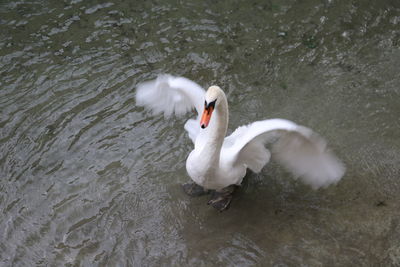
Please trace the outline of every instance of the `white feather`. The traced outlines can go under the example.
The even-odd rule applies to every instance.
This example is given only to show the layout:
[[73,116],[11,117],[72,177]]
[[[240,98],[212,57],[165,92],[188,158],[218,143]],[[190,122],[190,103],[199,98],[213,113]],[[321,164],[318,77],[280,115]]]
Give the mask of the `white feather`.
[[260,172],[262,168],[269,160],[268,150],[264,146],[272,142],[272,149],[274,158],[288,170],[293,174],[295,179],[299,178],[304,183],[310,185],[313,189],[317,189],[321,187],[326,187],[339,181],[343,175],[345,170],[344,165],[327,149],[325,140],[308,128],[298,125],[290,121],[281,119],[272,119],[270,120],[258,121],[248,125],[240,127],[230,136],[226,138],[232,145],[224,147],[230,152],[223,153],[231,156],[230,160],[232,165],[242,164],[246,165],[255,172]]
[[198,113],[202,112],[205,91],[199,85],[192,81],[182,77],[176,77],[166,74],[159,76],[154,80],[141,83],[137,85],[136,98],[137,105],[146,107],[152,110],[155,114],[164,113],[164,115],[168,117],[174,114],[178,115],[182,115],[194,108],[196,108]]
[[[300,126],[290,121],[281,119],[273,119],[255,122],[248,125],[239,127],[229,136],[225,137],[228,120],[228,106],[226,97],[222,90],[216,86],[210,87],[207,93],[197,84],[185,78],[168,75],[161,75],[155,80],[142,83],[137,86],[136,96],[137,104],[145,107],[157,114],[162,112],[166,116],[181,115],[196,107],[198,115],[196,120],[189,118],[184,127],[196,147],[187,158],[186,168],[191,178],[198,184],[207,188],[219,190],[232,184],[240,184],[248,167],[255,172],[260,172],[270,159],[271,154],[265,145],[272,144],[273,157],[298,179],[315,189],[337,183],[342,177],[345,171],[344,165],[328,150],[324,139],[306,127]],[[206,129],[200,129],[200,116],[204,108],[204,99],[216,100],[215,110],[209,125]]]
[[297,131],[287,132],[282,135],[278,142],[274,144],[273,149],[274,155],[279,162],[294,175],[294,177],[299,179],[306,184],[310,185],[313,189],[324,188],[339,181],[345,172],[345,166],[326,148],[326,142],[319,136],[310,130],[299,127]]
[[[153,111],[154,114],[158,114],[163,113],[165,117],[169,117],[175,114],[178,116],[183,115],[194,108],[195,108],[198,114],[198,121],[203,108],[205,91],[196,83],[183,77],[176,77],[166,74],[159,76],[154,80],[141,83],[137,85],[136,94],[136,102],[138,106],[143,106]],[[185,128],[194,143],[200,129],[199,123],[194,123],[193,120],[188,120],[185,126]]]

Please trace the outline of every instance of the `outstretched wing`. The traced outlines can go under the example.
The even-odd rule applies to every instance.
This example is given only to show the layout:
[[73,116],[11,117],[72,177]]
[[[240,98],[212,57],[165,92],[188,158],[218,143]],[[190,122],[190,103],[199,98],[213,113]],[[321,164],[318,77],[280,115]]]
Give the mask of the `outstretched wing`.
[[163,113],[167,118],[174,114],[180,116],[195,108],[198,114],[197,120],[188,120],[184,127],[188,131],[190,139],[194,142],[200,129],[200,124],[195,122],[200,119],[199,118],[203,109],[205,92],[203,88],[196,83],[184,77],[176,77],[166,74],[164,74],[159,76],[154,80],[141,83],[142,84],[137,85],[136,96],[136,101],[137,105],[145,107],[153,111],[154,114]]
[[270,156],[269,151],[265,148],[265,144],[272,143],[272,149],[274,158],[294,175],[296,179],[298,178],[315,189],[328,186],[339,181],[344,174],[345,168],[343,164],[327,149],[325,141],[317,134],[310,129],[296,124],[290,121],[281,119],[269,119],[271,120],[258,121],[248,125],[237,128],[231,135],[226,138],[223,146],[224,154],[232,165],[243,164],[258,173],[269,160]]

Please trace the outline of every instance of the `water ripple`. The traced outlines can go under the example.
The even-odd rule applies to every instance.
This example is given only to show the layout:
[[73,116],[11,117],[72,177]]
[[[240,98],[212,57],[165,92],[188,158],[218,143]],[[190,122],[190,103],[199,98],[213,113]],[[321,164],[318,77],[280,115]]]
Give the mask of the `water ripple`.
[[[0,212],[0,266],[38,265],[167,266],[191,265],[195,266],[306,265],[367,265],[394,265],[398,264],[397,226],[399,157],[398,121],[399,69],[399,5],[391,1],[365,3],[325,1],[285,1],[281,3],[256,1],[181,2],[177,1],[108,1],[104,2],[73,0],[61,2],[39,1],[10,1],[0,4]],[[165,72],[188,77],[206,87],[217,83],[227,91],[231,109],[230,129],[256,119],[277,116],[295,120],[317,129],[330,140],[349,167],[348,174],[338,187],[321,192],[311,192],[293,182],[274,164],[258,176],[252,174],[228,212],[219,215],[207,207],[205,198],[190,199],[183,195],[179,184],[188,181],[184,162],[192,146],[182,130],[185,119],[167,120],[135,106],[135,84]],[[376,242],[373,249],[366,240]]]

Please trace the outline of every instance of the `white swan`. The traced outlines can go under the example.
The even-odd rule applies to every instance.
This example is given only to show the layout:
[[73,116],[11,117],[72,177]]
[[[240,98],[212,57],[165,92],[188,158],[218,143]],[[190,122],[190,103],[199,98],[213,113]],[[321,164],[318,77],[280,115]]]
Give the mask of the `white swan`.
[[[240,185],[248,167],[258,174],[270,159],[271,152],[264,146],[271,142],[274,158],[300,180],[315,189],[337,183],[341,178],[345,171],[344,165],[327,149],[325,141],[310,129],[283,119],[272,119],[254,122],[248,125],[239,127],[229,136],[225,137],[228,125],[228,106],[227,99],[223,91],[217,86],[212,86],[205,92],[198,84],[185,78],[168,75],[160,75],[157,79],[142,83],[137,86],[136,97],[137,104],[153,110],[154,114],[161,113],[167,116],[184,114],[194,107],[198,114],[197,119],[189,119],[184,126],[194,144],[194,149],[189,155],[186,162],[186,168],[189,175],[195,183],[205,189],[210,189],[220,192],[232,185]],[[214,196],[214,200],[218,198],[217,202],[224,198],[223,208],[215,206],[221,210],[229,206],[231,190],[223,196]]]

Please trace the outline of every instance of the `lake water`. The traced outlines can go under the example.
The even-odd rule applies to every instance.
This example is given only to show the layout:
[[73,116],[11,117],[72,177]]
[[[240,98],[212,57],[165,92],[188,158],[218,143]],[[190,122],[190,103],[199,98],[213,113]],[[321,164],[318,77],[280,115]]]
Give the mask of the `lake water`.
[[[0,5],[0,266],[375,266],[400,266],[400,74],[400,2],[396,0],[370,1],[307,0],[303,1],[170,1],[86,1],[76,0],[54,1],[4,1]],[[276,117],[289,119],[313,129],[328,139],[330,146],[347,166],[347,173],[337,186],[315,191],[293,180],[289,174],[273,161],[259,174],[249,173],[227,212],[220,213],[206,205],[208,197],[190,198],[182,192],[180,184],[188,181],[184,163],[193,146],[182,128],[186,118],[165,120],[162,116],[155,116],[135,105],[135,85],[154,78],[161,72],[188,77],[203,86],[218,85],[227,92],[231,115],[229,129],[257,120]]]

